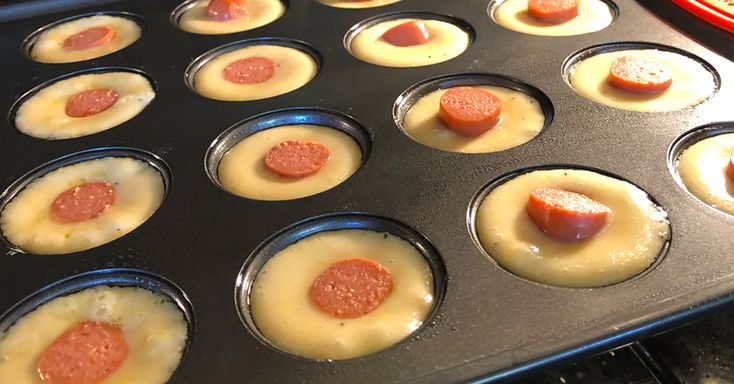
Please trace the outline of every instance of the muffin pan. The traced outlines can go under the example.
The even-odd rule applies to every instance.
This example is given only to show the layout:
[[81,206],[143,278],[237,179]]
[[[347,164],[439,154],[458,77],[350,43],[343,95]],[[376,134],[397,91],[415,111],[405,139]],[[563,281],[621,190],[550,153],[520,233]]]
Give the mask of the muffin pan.
[[[42,0],[28,3],[28,15],[21,16],[17,4],[0,8],[0,47],[8,54],[3,63],[0,104],[6,114],[27,89],[77,71],[111,67],[137,68],[149,75],[157,86],[156,98],[141,115],[113,129],[87,137],[58,141],[33,139],[18,132],[8,121],[0,127],[0,180],[7,196],[18,188],[13,183],[39,164],[85,150],[115,146],[140,148],[161,157],[171,169],[170,187],[164,203],[152,217],[129,235],[94,249],[56,257],[17,253],[5,244],[0,262],[0,312],[12,307],[30,293],[75,274],[108,268],[137,268],[164,276],[182,287],[196,313],[196,330],[173,382],[190,383],[215,379],[218,383],[263,382],[446,382],[500,379],[572,356],[588,355],[667,328],[733,299],[734,269],[729,253],[734,241],[730,233],[734,218],[706,208],[679,186],[668,170],[669,148],[685,131],[717,121],[731,121],[729,102],[734,95],[734,64],[709,50],[706,36],[685,37],[634,0],[616,0],[619,16],[603,31],[576,36],[552,38],[521,34],[496,25],[487,13],[488,1],[405,0],[378,8],[350,10],[326,6],[314,1],[290,2],[284,17],[258,29],[229,35],[206,36],[184,33],[169,21],[178,1],[155,2],[135,0],[99,3]],[[432,244],[446,269],[445,294],[430,321],[412,337],[384,351],[358,359],[330,362],[297,358],[272,349],[242,325],[233,294],[242,263],[272,235],[304,220],[330,214],[358,212],[391,219],[411,228]],[[522,169],[550,164],[589,167],[617,175],[647,191],[668,212],[673,232],[666,257],[645,274],[623,283],[596,289],[555,288],[522,280],[496,266],[473,242],[468,216],[474,199],[489,182]],[[245,199],[223,192],[210,180],[212,155],[226,140],[218,141],[205,156],[214,139],[229,127],[263,113],[295,108],[336,111],[361,125],[368,148],[363,165],[350,179],[328,191],[301,199],[273,202]],[[412,141],[397,125],[392,112],[400,95],[415,84],[448,75],[478,73],[520,80],[545,95],[553,107],[553,120],[530,142],[501,152],[471,155],[438,151]],[[628,112],[600,105],[580,96],[566,84],[563,64],[575,53],[597,45],[628,41],[650,42],[674,47],[707,61],[720,77],[719,92],[697,106],[661,114]],[[183,75],[197,56],[228,43],[257,38],[291,38],[309,44],[321,59],[320,73],[306,85],[290,93],[259,101],[225,102],[207,99],[191,91]],[[470,24],[475,40],[463,54],[443,63],[417,68],[387,68],[360,62],[345,49],[344,35],[365,20],[394,12],[415,12],[450,16]],[[93,12],[128,12],[140,16],[146,28],[138,42],[116,53],[84,62],[51,65],[32,62],[23,54],[23,41],[36,30],[57,20]],[[704,23],[689,15],[690,24]]]

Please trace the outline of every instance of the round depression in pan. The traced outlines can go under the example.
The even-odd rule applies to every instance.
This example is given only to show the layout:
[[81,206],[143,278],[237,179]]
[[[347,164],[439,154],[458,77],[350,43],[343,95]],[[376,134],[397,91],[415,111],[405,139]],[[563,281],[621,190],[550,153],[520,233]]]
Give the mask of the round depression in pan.
[[[48,347],[53,342],[64,338],[63,333],[85,324],[92,344],[94,331],[104,329],[98,323],[104,323],[122,331],[128,354],[117,369],[105,378],[105,383],[124,383],[135,378],[142,382],[164,384],[175,373],[187,350],[194,333],[194,313],[190,301],[179,287],[164,278],[144,271],[129,269],[106,269],[79,274],[54,283],[32,294],[0,316],[0,354],[3,358],[0,362],[0,381],[7,383],[39,382],[39,373],[56,374],[64,364],[74,364],[67,356],[54,367],[44,362],[49,360],[49,348],[59,352],[59,345]],[[84,355],[81,347],[74,356]],[[106,360],[101,356],[97,355],[97,362]],[[41,368],[37,374],[35,368],[37,364]],[[107,349],[107,357],[114,353]],[[79,376],[67,378],[73,381]],[[112,339],[106,346],[111,348]],[[39,358],[44,350],[46,356]],[[113,337],[118,332],[109,332]]]
[[321,66],[321,56],[315,49],[305,42],[282,38],[257,38],[230,43],[211,50],[198,57],[190,64],[185,73],[185,82],[194,92],[212,99],[226,101],[248,101],[273,97],[296,90],[311,81],[318,73]]
[[560,164],[533,167],[514,171],[492,181],[480,190],[469,205],[468,224],[471,235],[479,248],[502,268],[523,279],[558,287],[575,288],[595,288],[619,283],[653,270],[663,258],[668,248],[671,231],[666,213],[655,200],[639,187],[620,177],[602,170],[574,165]]
[[149,152],[134,148],[109,147],[82,151],[53,160],[34,169],[22,176],[0,195],[0,238],[13,251],[37,254],[66,254],[93,248],[110,242],[134,230],[152,216],[162,203],[170,186],[171,174],[169,168],[161,158]]
[[[321,216],[298,223],[283,230],[262,243],[248,258],[242,268],[236,282],[235,295],[240,316],[247,329],[263,343],[288,354],[319,360],[337,360],[354,358],[374,353],[388,348],[417,332],[435,316],[445,293],[447,278],[445,267],[439,254],[429,241],[414,229],[394,220],[365,214],[344,213]],[[378,263],[388,272],[394,283],[388,297],[357,317],[345,317],[325,312],[318,295],[318,283],[328,271],[346,260]],[[366,284],[363,291],[371,291],[376,285]],[[336,291],[344,287],[337,282],[332,288]],[[277,301],[279,305],[269,305],[271,300]],[[343,271],[345,278],[352,275],[347,271]]]
[[156,96],[157,86],[151,76],[137,69],[117,67],[103,67],[71,73],[40,84],[24,94],[13,104],[8,116],[9,124],[22,133],[36,138],[54,140],[75,138],[95,134],[118,126],[134,118],[146,108]]
[[731,158],[734,153],[734,122],[717,122],[692,129],[675,140],[671,146],[668,155],[668,164],[670,172],[680,187],[687,191],[698,200],[709,206],[727,214],[734,215],[734,166],[731,162]]
[[[366,162],[370,152],[371,142],[367,131],[352,117],[330,110],[311,108],[295,108],[273,111],[258,115],[236,124],[225,131],[210,145],[205,158],[205,166],[211,181],[223,190],[242,197],[258,200],[288,200],[309,196],[334,188],[350,177]],[[306,175],[285,175],[277,173],[278,169],[269,168],[265,158],[277,147],[294,142],[309,146],[316,145],[326,149],[327,156],[314,172]]]
[[26,56],[31,60],[43,63],[66,63],[83,61],[105,56],[123,49],[135,43],[141,36],[144,30],[144,24],[141,17],[127,12],[99,12],[79,15],[60,20],[45,26],[35,31],[24,40],[21,47]]
[[402,0],[363,0],[359,1],[349,0],[315,0],[324,5],[338,8],[355,9],[359,9],[380,7],[398,2]]
[[[344,38],[344,48],[357,59],[373,64],[388,67],[414,67],[435,64],[455,58],[467,50],[474,40],[475,32],[472,26],[465,21],[453,16],[426,12],[397,12],[372,17],[362,21],[353,26],[346,34]],[[381,37],[387,31],[396,26],[414,21],[419,21],[423,22],[428,33],[428,39],[420,45],[398,46],[389,43]]]
[[[533,16],[528,10],[528,0],[491,0],[488,6],[488,14],[493,21],[504,28],[527,34],[547,36],[570,36],[596,32],[609,26],[619,16],[619,8],[610,0],[581,0],[577,15],[562,22],[544,21]],[[544,14],[543,17],[554,16]]]
[[186,32],[209,35],[227,34],[252,30],[270,24],[283,16],[289,5],[287,0],[248,0],[248,15],[234,18],[230,17],[226,20],[218,20],[209,17],[207,8],[211,0],[187,0],[175,8],[171,14],[170,19],[175,26]]
[[[715,68],[699,57],[678,48],[646,42],[618,42],[593,46],[579,51],[568,57],[561,68],[565,80],[577,93],[595,102],[620,109],[642,112],[665,112],[674,111],[697,105],[708,99],[718,91],[720,84],[720,77]],[[612,85],[610,81],[610,71],[613,63],[618,64],[625,60],[644,63],[646,70],[652,73],[669,73],[672,82],[668,88],[661,91],[651,92],[641,89],[637,91],[625,90]]]
[[[411,87],[399,96],[393,108],[393,115],[396,125],[408,136],[421,144],[445,151],[468,153],[485,153],[506,150],[523,144],[531,140],[552,123],[554,112],[553,106],[549,98],[540,90],[519,80],[501,75],[476,73],[443,76],[427,80]],[[499,98],[502,104],[498,123],[492,128],[478,136],[465,136],[454,131],[444,124],[439,115],[439,102],[447,90],[458,87],[470,87],[489,91]]]

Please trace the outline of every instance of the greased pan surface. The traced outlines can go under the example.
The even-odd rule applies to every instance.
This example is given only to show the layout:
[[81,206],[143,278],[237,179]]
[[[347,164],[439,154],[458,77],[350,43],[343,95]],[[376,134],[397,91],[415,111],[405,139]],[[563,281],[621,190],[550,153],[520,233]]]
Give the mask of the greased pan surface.
[[[12,116],[2,120],[0,131],[0,182],[3,190],[34,167],[68,154],[106,146],[135,147],[161,156],[172,172],[170,190],[159,211],[132,233],[98,248],[67,255],[47,256],[9,252],[0,259],[0,311],[5,311],[36,290],[76,273],[111,267],[131,267],[156,273],[179,285],[192,302],[197,329],[174,382],[188,383],[295,382],[440,382],[498,378],[573,354],[587,354],[647,334],[728,300],[734,289],[734,264],[731,260],[733,218],[702,204],[679,187],[668,168],[668,149],[683,132],[712,122],[734,120],[730,105],[734,91],[734,65],[667,25],[635,1],[617,0],[619,16],[603,31],[572,37],[543,37],[520,34],[496,25],[487,14],[488,1],[405,0],[379,9],[347,10],[328,7],[311,0],[290,1],[284,17],[259,29],[227,35],[207,36],[184,33],[169,21],[177,2],[132,0],[0,23],[0,47],[3,53],[0,107],[7,114],[17,98],[40,83],[80,70],[105,67],[138,68],[155,80],[156,98],[142,114],[116,128],[87,137],[49,142],[22,135],[12,125]],[[448,276],[445,295],[434,316],[414,337],[384,351],[361,358],[337,362],[324,362],[292,357],[264,345],[241,323],[234,301],[235,280],[245,260],[266,238],[295,223],[327,213],[360,212],[389,218],[415,229],[431,243],[443,260]],[[470,204],[485,185],[507,173],[548,164],[572,164],[604,170],[639,185],[669,212],[673,236],[665,256],[651,271],[627,282],[598,289],[562,289],[529,282],[504,271],[476,245],[469,230]],[[314,196],[283,202],[250,201],[222,191],[210,181],[203,163],[208,147],[224,130],[253,115],[291,107],[314,107],[337,111],[353,117],[369,134],[371,151],[359,171],[339,186]],[[535,139],[518,147],[497,153],[470,155],[437,151],[413,141],[396,126],[392,113],[395,101],[407,88],[428,79],[455,73],[485,73],[511,77],[539,89],[553,102],[553,120]],[[598,44],[628,41],[652,42],[675,47],[698,56],[713,66],[720,77],[720,89],[712,98],[693,108],[667,113],[636,113],[605,107],[583,98],[567,85],[562,72],[563,61],[576,52]],[[261,36],[303,40],[320,53],[322,64],[317,77],[300,89],[275,98],[248,102],[220,102],[199,96],[188,88],[183,75],[194,58],[220,45]],[[468,51],[448,62],[417,68],[387,68],[367,64],[351,56],[342,45],[346,32],[365,18],[398,11],[422,11],[450,15],[470,23],[476,35]],[[141,39],[122,51],[94,60],[68,64],[38,64],[27,59],[19,46],[34,30],[62,18],[97,11],[124,11],[139,15],[145,24]]]

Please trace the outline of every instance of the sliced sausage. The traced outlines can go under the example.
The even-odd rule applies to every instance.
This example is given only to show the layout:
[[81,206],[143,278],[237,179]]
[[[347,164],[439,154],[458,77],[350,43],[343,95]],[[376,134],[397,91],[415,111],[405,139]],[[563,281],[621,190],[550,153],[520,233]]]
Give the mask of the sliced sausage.
[[224,21],[250,16],[250,8],[248,0],[211,0],[208,5],[206,10],[208,18],[218,21]]
[[69,329],[60,336],[42,352],[37,364],[38,372],[44,384],[99,384],[121,366],[128,354],[128,347],[122,331],[119,327],[105,322],[85,321]]
[[471,137],[480,135],[492,128],[499,122],[501,110],[501,102],[499,98],[490,92],[478,88],[468,87],[454,87],[445,92],[440,98],[439,117],[449,128],[462,135]]
[[65,113],[70,117],[80,118],[95,115],[108,109],[114,105],[119,100],[119,95],[115,90],[107,89],[93,89],[80,92],[68,98],[65,107]]
[[394,46],[405,47],[423,44],[429,40],[430,34],[426,24],[423,20],[415,20],[402,23],[389,29],[381,35],[380,39]]
[[608,207],[582,194],[551,187],[545,187],[534,190],[528,197],[527,212],[529,216],[542,231],[550,237],[562,241],[575,241],[590,237],[601,231],[606,224],[607,219],[611,211]]
[[360,258],[354,258],[336,262],[319,275],[310,291],[310,296],[314,304],[323,312],[338,318],[358,318],[372,311],[388,298],[393,288],[393,282],[389,271],[380,264],[371,260]]
[[311,175],[316,173],[324,167],[330,157],[330,152],[328,148],[318,143],[308,141],[296,140],[289,140],[280,143],[274,146],[265,154],[264,161],[265,167],[270,171],[282,177],[295,178],[299,178]]
[[61,223],[69,223],[80,222],[95,218],[114,205],[116,195],[114,186],[108,182],[90,182],[73,187],[65,191],[58,195],[51,205],[50,210],[51,218],[55,221]]
[[570,20],[576,17],[579,13],[579,6],[580,0],[528,0],[528,11],[529,15],[538,20],[546,23],[559,24]]
[[627,91],[637,93],[655,93],[663,91],[670,87],[673,81],[671,68],[659,62],[642,58],[635,56],[623,56],[614,60],[610,68],[609,81],[616,88]]
[[730,181],[734,182],[734,155],[732,155],[729,160],[726,170],[726,174]]
[[106,26],[101,26],[88,29],[68,37],[64,41],[62,45],[63,49],[69,51],[79,51],[103,45],[114,39],[116,35],[116,31],[110,27]]
[[272,60],[262,57],[250,57],[232,62],[223,70],[223,75],[226,81],[238,84],[249,84],[260,83],[268,80],[274,75],[275,69],[275,64]]

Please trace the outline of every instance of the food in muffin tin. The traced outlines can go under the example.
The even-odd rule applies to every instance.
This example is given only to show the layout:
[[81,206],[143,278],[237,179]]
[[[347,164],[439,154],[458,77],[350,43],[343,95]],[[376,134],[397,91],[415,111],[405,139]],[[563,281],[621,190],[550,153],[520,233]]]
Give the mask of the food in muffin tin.
[[54,83],[40,90],[21,104],[15,116],[15,125],[19,131],[30,136],[46,139],[66,139],[89,135],[110,129],[131,119],[141,112],[155,97],[155,93],[150,82],[142,74],[120,71],[77,75]]
[[445,151],[471,153],[482,153],[500,151],[520,145],[530,140],[539,134],[545,123],[545,117],[539,102],[531,96],[523,92],[499,86],[479,85],[475,86],[460,86],[436,90],[420,98],[405,114],[402,125],[405,132],[413,139],[425,145]]
[[352,40],[350,44],[350,50],[355,57],[366,62],[378,65],[392,67],[408,67],[423,66],[447,61],[463,53],[468,47],[470,43],[470,38],[468,33],[452,23],[438,20],[402,18],[394,20],[384,21],[367,27],[360,31]]
[[32,181],[15,196],[0,213],[0,227],[5,238],[12,244],[25,251],[38,254],[64,254],[89,249],[112,241],[132,231],[144,222],[157,210],[163,199],[164,187],[162,176],[154,167],[140,160],[124,157],[106,157],[85,161],[56,169]]
[[614,12],[605,1],[599,0],[505,0],[494,10],[493,17],[498,24],[506,28],[519,32],[528,34],[550,36],[567,36],[583,34],[598,31],[605,28],[611,24],[615,16]]
[[714,76],[701,64],[693,59],[678,53],[655,49],[629,49],[599,53],[580,61],[570,69],[569,78],[570,83],[577,92],[593,101],[612,107],[639,112],[664,112],[677,110],[698,104],[710,97],[716,88]]
[[312,195],[332,188],[350,177],[361,166],[362,154],[360,147],[352,137],[345,133],[329,127],[312,125],[287,125],[263,130],[245,138],[228,150],[222,158],[218,167],[218,179],[224,189],[239,196],[259,200],[288,200]]
[[479,205],[476,217],[476,229],[481,245],[498,264],[520,277],[547,284],[565,287],[597,287],[617,283],[635,276],[649,267],[661,253],[670,236],[670,228],[665,211],[652,202],[646,193],[630,183],[591,171],[572,169],[550,169],[533,171],[513,177],[494,188]]
[[132,44],[140,38],[142,31],[140,25],[134,21],[125,17],[106,15],[95,15],[71,20],[50,28],[42,32],[32,44],[29,54],[32,60],[44,63],[66,63],[82,61],[100,57],[120,50]]
[[348,8],[352,9],[365,8],[369,8],[378,7],[395,3],[402,0],[319,0],[320,3],[330,6],[340,8]]
[[682,182],[689,191],[703,202],[726,213],[734,214],[734,165],[732,161],[734,153],[734,133],[723,133],[701,140],[693,144],[682,152],[678,159],[676,166]]
[[131,383],[162,384],[168,380],[179,364],[187,339],[187,324],[182,313],[175,304],[163,297],[141,288],[125,287],[95,286],[72,294],[51,300],[25,315],[0,335],[0,382],[18,384],[127,384]]
[[313,359],[346,359],[362,356],[385,349],[411,334],[425,321],[434,302],[433,281],[431,269],[421,253],[407,241],[391,234],[357,229],[346,229],[318,233],[304,238],[280,251],[266,262],[254,280],[250,294],[251,312],[258,330],[275,346],[289,353]]
[[194,88],[199,94],[214,99],[226,101],[241,101],[254,100],[272,97],[287,93],[303,86],[316,76],[318,65],[312,56],[305,52],[298,49],[279,45],[262,44],[249,46],[219,55],[204,64],[194,75]]
[[191,7],[184,11],[178,21],[179,27],[185,31],[200,34],[225,34],[251,30],[266,25],[280,18],[285,12],[285,5],[279,0],[198,0],[193,2]]

